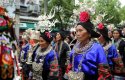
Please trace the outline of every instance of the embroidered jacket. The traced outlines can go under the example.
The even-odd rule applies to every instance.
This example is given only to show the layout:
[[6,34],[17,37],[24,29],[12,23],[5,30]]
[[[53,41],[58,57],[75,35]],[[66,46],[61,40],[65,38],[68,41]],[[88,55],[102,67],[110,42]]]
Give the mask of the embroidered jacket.
[[103,48],[99,43],[95,42],[94,42],[91,47],[87,50],[87,52],[76,53],[74,48],[73,50],[72,50],[70,54],[70,60],[71,64],[73,64],[72,62],[73,58],[72,60],[74,54],[75,54],[74,59],[74,65],[72,65],[72,67],[75,72],[79,72],[79,68],[78,65],[79,65],[81,60],[82,60],[81,69],[80,71],[84,72],[85,76],[85,79],[83,80],[97,80],[98,77],[98,80],[102,80],[100,79],[104,80],[108,78],[109,78],[110,75],[109,70],[108,64],[105,53]]
[[[20,58],[23,59],[20,61],[25,62],[27,58],[28,51],[31,48],[31,45],[28,43],[25,46],[22,46],[22,49],[20,54]],[[23,60],[23,61],[22,60]]]
[[[70,48],[67,43],[66,43],[63,41],[58,44],[56,46],[55,50],[58,56],[59,64],[61,68],[64,68],[65,67],[66,60],[70,50]],[[64,69],[62,70],[65,71]]]
[[14,69],[14,62],[13,64],[14,61],[12,55],[12,49],[6,46],[1,46],[1,59],[0,59],[2,64],[0,64],[0,72],[1,70],[0,76],[0,80],[4,80],[13,79],[14,73],[13,75]]
[[[40,77],[42,77],[43,78],[43,80],[47,80],[48,79],[48,77],[51,70],[53,70],[51,66],[53,66],[54,64],[56,64],[55,66],[57,66],[58,65],[58,63],[57,64],[53,62],[55,61],[55,56],[57,58],[57,55],[55,55],[55,51],[51,48],[51,50],[48,52],[44,56],[43,55],[38,56],[39,53],[38,53],[38,49],[41,47],[38,47],[38,49],[36,49],[36,51],[34,51],[34,55],[33,56],[35,57],[33,58],[33,62],[36,62],[37,64],[40,64],[41,63],[42,59],[45,59],[43,60],[43,66],[40,67],[43,67],[41,68],[42,69],[37,72],[37,76],[36,79],[42,80]],[[39,72],[41,72],[41,70],[42,70],[42,76],[41,75],[39,75]],[[40,52],[42,54],[42,52]],[[36,58],[36,57],[38,57]],[[45,57],[43,58],[43,57]],[[34,72],[33,72],[34,73]]]
[[116,45],[110,44],[112,45],[108,44],[111,46],[107,47],[107,51],[106,49],[105,51],[107,55],[108,64],[109,64],[111,72],[113,73],[111,74],[117,74],[124,73],[125,72],[123,63],[121,58],[118,52],[117,51],[116,47],[114,46]]
[[112,41],[113,43],[116,47],[119,52],[119,53],[122,58],[123,64],[124,62],[124,68],[125,66],[125,42],[122,38],[117,41],[113,40]]
[[56,52],[58,56],[58,60],[60,68],[60,78],[62,79],[66,70],[66,63],[67,57],[69,53],[70,49],[69,45],[63,41],[59,42],[61,43],[56,44],[55,49]]

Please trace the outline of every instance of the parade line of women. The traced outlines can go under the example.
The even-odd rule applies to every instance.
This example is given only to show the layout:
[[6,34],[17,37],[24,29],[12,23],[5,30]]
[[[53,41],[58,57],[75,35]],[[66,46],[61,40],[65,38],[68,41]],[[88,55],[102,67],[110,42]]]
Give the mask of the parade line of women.
[[85,11],[80,13],[79,18],[79,20],[75,27],[75,29],[73,32],[67,33],[63,30],[61,30],[57,32],[53,32],[46,30],[40,30],[42,29],[37,30],[27,29],[21,36],[20,41],[16,40],[13,26],[14,22],[6,15],[6,10],[2,7],[0,7],[0,21],[1,19],[0,26],[0,80],[125,80],[125,38],[125,27],[124,25],[123,30],[119,29],[108,30],[104,22],[101,22],[96,25],[93,25],[93,24],[90,17],[89,12]]
[[[100,23],[95,27],[91,21],[90,16],[88,12],[81,12],[79,18],[79,24],[78,22],[75,28],[76,30],[74,39],[71,35],[67,35],[67,37],[65,37],[64,31],[60,31],[53,34],[51,33],[47,30],[43,31],[39,30],[34,30],[30,29],[26,30],[22,36],[22,41],[24,41],[20,44],[21,48],[20,54],[19,56],[19,60],[22,66],[22,79],[25,80],[125,80],[125,53],[124,49],[125,47],[125,43],[123,39],[121,38],[122,34],[119,30],[115,29],[113,32],[113,36],[111,39],[108,34],[108,30],[104,24],[105,23]],[[73,44],[69,42],[74,42],[74,46],[69,44]]]

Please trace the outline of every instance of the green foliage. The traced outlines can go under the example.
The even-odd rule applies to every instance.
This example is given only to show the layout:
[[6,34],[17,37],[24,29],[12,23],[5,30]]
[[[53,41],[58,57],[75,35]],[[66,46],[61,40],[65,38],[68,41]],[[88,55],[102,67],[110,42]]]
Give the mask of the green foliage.
[[120,10],[120,19],[124,21],[125,21],[125,6],[123,6]]
[[50,0],[48,6],[49,10],[48,10],[49,12],[51,8],[56,6],[56,14],[54,18],[54,19],[58,19],[59,23],[60,21],[60,26],[63,27],[64,27],[64,23],[66,28],[66,25],[67,27],[70,19],[70,18],[73,14],[73,9],[75,9],[76,8],[74,4],[74,0]]
[[[102,14],[106,13],[105,14],[107,15],[103,18],[103,22],[108,23],[118,24],[123,20],[125,20],[125,15],[124,17],[125,11],[125,6],[121,8],[120,5],[120,4],[119,0],[96,0],[96,2],[94,4],[96,5],[94,6],[96,10],[95,9],[95,14],[93,15],[92,13],[92,19],[95,19],[97,15]],[[67,27],[69,23],[71,23],[70,19],[73,14],[73,9],[75,9],[79,8],[74,5],[75,4],[75,0],[48,0],[48,14],[52,8],[56,6],[56,10],[55,17],[52,19],[58,19],[59,22],[58,25],[61,29],[62,28]],[[87,2],[91,2],[93,0],[86,0]],[[80,2],[86,1],[84,0],[80,0]],[[44,4],[45,3],[41,3],[43,7]],[[88,6],[90,7],[92,5]],[[89,4],[85,4],[88,5],[89,5]],[[42,11],[43,13],[43,10]]]
[[110,23],[112,23],[117,24],[121,22],[120,15],[120,10],[119,12],[120,8],[120,4],[119,0],[97,0],[96,7],[96,15],[100,14],[104,14],[105,12],[106,15],[103,20],[103,22]]

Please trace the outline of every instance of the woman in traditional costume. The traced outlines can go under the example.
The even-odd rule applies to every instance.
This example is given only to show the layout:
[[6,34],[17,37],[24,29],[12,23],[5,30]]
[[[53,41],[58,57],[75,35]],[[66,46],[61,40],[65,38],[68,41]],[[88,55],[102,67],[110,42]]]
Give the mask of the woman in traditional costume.
[[40,31],[29,29],[27,30],[26,31],[27,35],[31,36],[30,37],[30,38],[29,42],[31,46],[29,50],[27,52],[26,66],[27,65],[25,68],[27,67],[27,69],[28,79],[31,80],[32,78],[32,60],[34,57],[34,52],[39,46],[39,45]]
[[38,48],[35,52],[32,65],[33,75],[33,80],[57,80],[58,78],[58,63],[56,54],[51,45],[51,43],[50,45],[52,39],[49,32],[47,31],[43,31],[45,32],[41,33],[40,38],[40,43],[39,41],[40,46]]
[[[112,42],[110,38],[108,36],[108,30],[104,25],[103,23],[99,23],[97,29],[98,33],[99,31],[100,37],[98,39],[99,41],[102,45],[105,51],[107,57],[108,63],[110,67],[110,70],[113,76],[114,75],[117,76],[115,75],[119,76],[125,73],[125,69],[121,58],[117,51],[117,49],[113,43],[112,45]],[[116,80],[120,80],[116,78],[115,78],[113,79]],[[123,79],[119,79],[121,80],[123,80]]]
[[108,37],[112,39],[113,35],[112,31],[110,30],[108,30]]
[[31,30],[30,33],[30,37],[31,35],[30,39],[30,43],[32,46],[33,50],[40,45],[39,44],[40,31],[36,30]]
[[[125,48],[124,50],[125,46],[125,42],[122,38],[122,35],[121,30],[117,29],[113,30],[113,36],[112,43],[116,46],[117,50],[121,57],[123,62],[125,68]],[[121,80],[125,79],[125,74],[121,74],[118,76],[114,76],[119,80],[120,79]],[[118,71],[120,69],[119,67]]]
[[27,61],[28,56],[28,52],[31,48],[31,46],[29,42],[29,38],[27,33],[25,31],[22,36],[22,40],[23,44],[21,48],[21,51],[19,56],[21,65],[22,65],[22,69],[23,73],[22,76],[23,74],[23,78],[27,80],[29,75],[28,67],[26,63]]
[[7,14],[6,10],[2,7],[0,5],[0,80],[13,80],[17,72],[15,69],[17,69],[17,66],[14,65],[18,65],[14,63],[16,62],[14,55],[12,46],[13,42],[14,38],[15,39],[14,35],[15,35],[13,31],[13,23],[11,19],[5,14]]
[[40,35],[40,31],[28,29],[28,30],[25,31],[29,34],[30,38],[29,43],[31,46],[31,47],[28,51],[27,64],[32,64],[32,60],[34,57],[34,52],[39,46],[39,41]]
[[117,29],[113,30],[113,38],[112,43],[115,45],[119,52],[121,56],[124,63],[124,67],[125,65],[125,49],[124,51],[125,46],[125,42],[122,38],[122,35],[121,30]]
[[76,36],[78,41],[72,50],[69,56],[70,56],[70,62],[67,68],[67,71],[66,72],[69,80],[98,80],[96,79],[101,80],[110,80],[110,76],[111,76],[109,72],[109,69],[105,53],[103,47],[98,43],[92,38],[96,38],[100,36],[99,34],[94,31],[94,27],[92,23],[90,21],[88,12],[82,12],[80,15],[80,21],[82,21],[78,23],[76,27]]
[[20,59],[21,62],[26,62],[27,58],[28,54],[27,56],[28,52],[28,51],[31,47],[30,43],[29,42],[29,38],[26,32],[24,32],[24,34],[22,36],[22,40],[23,44],[21,48]]
[[65,37],[64,33],[65,35],[64,31],[59,31],[61,32],[57,32],[56,37],[56,43],[55,50],[58,56],[59,65],[60,69],[60,78],[61,80],[65,80],[63,77],[65,73],[66,67],[66,60],[68,55],[70,51],[70,49],[69,45],[65,42],[64,41]]

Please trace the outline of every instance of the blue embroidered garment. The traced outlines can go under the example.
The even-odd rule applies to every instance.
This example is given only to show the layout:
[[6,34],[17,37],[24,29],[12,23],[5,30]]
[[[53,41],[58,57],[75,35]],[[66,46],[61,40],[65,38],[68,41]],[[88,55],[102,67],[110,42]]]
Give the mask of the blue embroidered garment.
[[49,74],[52,69],[50,69],[54,66],[51,66],[56,64],[55,61],[56,63],[55,59],[57,59],[57,56],[55,52],[50,45],[45,49],[41,49],[40,45],[37,50],[36,48],[36,52],[35,50],[33,56],[34,56],[33,61],[32,67],[33,65],[32,69],[33,67],[33,79],[38,80],[48,80],[48,78]]
[[[98,73],[98,65],[101,64],[109,64],[107,62],[106,55],[103,48],[99,43],[95,42],[94,42],[90,48],[87,52],[87,53],[80,54],[76,53],[74,59],[74,71],[77,71],[75,72],[79,71],[78,66],[81,60],[83,60],[81,66],[81,71],[84,72],[85,75],[92,75],[88,77],[92,78],[91,77],[91,76],[95,76],[96,75],[97,77]],[[73,54],[75,53],[75,50],[73,49],[70,54],[70,60],[72,61]],[[82,59],[83,57],[84,55],[84,59]]]
[[[49,70],[50,66],[50,61],[51,63],[54,59],[55,55],[54,50],[50,50],[50,52],[46,54],[44,60],[43,69],[48,70]],[[40,59],[43,59],[43,56],[38,56],[40,57],[36,60],[35,59],[37,54],[38,54],[36,50],[34,53],[34,57],[33,61],[37,61],[36,62],[36,63],[40,63]],[[42,52],[41,53],[42,55]]]
[[118,52],[117,54],[117,50],[115,46],[116,45],[111,45],[106,52],[107,52],[106,55],[107,53],[107,58],[109,66],[112,67],[114,66],[114,62],[112,60],[119,57]]
[[107,58],[109,66],[110,66],[110,71],[113,73],[111,74],[120,75],[124,75],[124,71],[125,71],[123,63],[121,58],[117,51],[116,47],[114,47],[116,46],[112,44],[112,46],[111,44],[107,50],[105,50],[107,54]]
[[28,42],[26,45],[22,47],[21,53],[21,55],[23,51],[24,53],[24,54],[23,57],[24,55],[23,59],[26,60],[28,51],[31,47],[31,46]]

